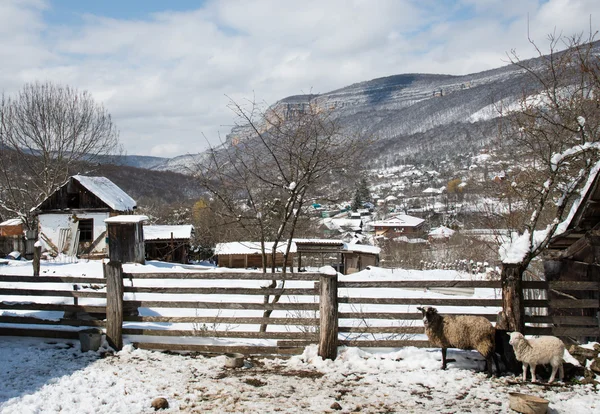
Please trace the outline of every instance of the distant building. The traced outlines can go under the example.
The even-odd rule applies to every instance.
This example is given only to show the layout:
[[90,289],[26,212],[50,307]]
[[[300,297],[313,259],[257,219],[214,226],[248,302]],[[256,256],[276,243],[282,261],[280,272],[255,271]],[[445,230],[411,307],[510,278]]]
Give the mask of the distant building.
[[188,263],[191,241],[194,233],[194,229],[192,225],[144,225],[143,230],[146,260],[157,260],[169,262]]
[[428,241],[431,243],[442,243],[448,241],[455,233],[455,231],[449,228],[444,226],[440,226],[431,230],[428,234]]
[[425,220],[420,218],[404,214],[400,214],[389,219],[369,222],[369,226],[374,230],[376,236],[384,236],[390,238],[401,236],[416,237],[424,235],[424,226]]
[[71,177],[61,186],[31,211],[38,216],[39,226],[39,238],[47,250],[55,254],[64,253],[71,255],[82,254],[90,254],[107,255],[105,219],[113,216],[132,213],[136,208],[136,202],[120,188],[107,178],[76,175]]

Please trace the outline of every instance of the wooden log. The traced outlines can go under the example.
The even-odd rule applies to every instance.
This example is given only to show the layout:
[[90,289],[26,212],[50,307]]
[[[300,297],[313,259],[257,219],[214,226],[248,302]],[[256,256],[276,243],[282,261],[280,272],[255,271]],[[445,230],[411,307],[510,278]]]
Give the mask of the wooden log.
[[184,317],[156,316],[124,316],[124,321],[133,322],[173,323],[186,323],[231,324],[239,325],[248,324],[259,325],[263,323],[267,323],[273,325],[315,326],[319,326],[319,319],[313,318],[262,318],[258,317],[254,318],[250,317],[213,317],[209,316],[205,317],[194,316]]
[[[351,304],[369,304],[392,305],[418,305],[441,306],[483,306],[500,307],[503,302],[499,299],[457,299],[435,298],[369,298],[359,297],[357,298],[343,297],[338,298],[338,303]],[[548,302],[544,300],[530,300],[528,306],[544,307]]]
[[318,335],[301,332],[270,332],[232,331],[194,330],[170,330],[127,328],[123,328],[123,334],[128,335],[161,336],[159,337],[199,337],[222,338],[235,338],[258,339],[303,339],[316,341]]
[[0,296],[31,296],[54,297],[61,297],[84,298],[102,298],[106,297],[106,293],[102,292],[94,292],[58,290],[25,289],[4,289],[0,288]]
[[66,339],[78,339],[79,335],[77,331],[71,331],[35,329],[11,328],[0,327],[0,336],[7,336],[30,337],[57,338]]
[[6,275],[0,275],[0,282],[18,283],[66,283],[71,284],[75,283],[84,284],[88,283],[91,284],[97,284],[104,285],[106,281],[104,278],[90,278],[84,277],[62,276],[42,276],[36,277],[28,276]]
[[270,273],[246,272],[232,273],[204,271],[205,272],[173,273],[124,273],[124,278],[133,279],[180,279],[184,280],[193,279],[219,280],[217,279],[228,280],[236,279],[243,280],[271,280],[310,281],[319,281],[320,273],[311,273],[307,272],[299,273],[287,273],[285,275],[278,273]]
[[107,319],[106,337],[110,346],[117,351],[122,349],[123,343],[122,336],[123,314],[123,290],[122,267],[120,262],[111,261],[103,265],[104,275],[106,279],[107,291],[106,295],[107,301],[106,311]]
[[34,248],[34,252],[32,266],[33,264],[33,276],[37,278],[40,274],[41,260],[41,251],[42,247],[37,242]]
[[69,304],[49,304],[27,303],[0,302],[0,309],[7,310],[36,310],[59,311],[75,313],[79,312],[92,313],[106,313],[106,306],[92,306],[80,305],[76,306]]
[[[421,313],[396,313],[392,312],[388,313],[376,312],[340,312],[338,315],[340,319],[363,319],[400,320],[422,320],[423,317]],[[471,314],[477,316],[481,316],[486,318],[491,321],[496,321],[496,314]],[[444,312],[445,315],[450,313]],[[460,315],[461,314],[465,314],[463,311]]]
[[135,342],[133,344],[136,348],[152,350],[159,350],[182,351],[217,354],[234,353],[240,353],[246,355],[294,355],[301,354],[305,350],[301,347],[285,348],[287,347],[261,346],[225,346],[205,345],[183,344],[153,343]]
[[420,326],[389,326],[385,327],[379,326],[362,326],[360,327],[338,327],[338,332],[343,333],[358,333],[381,334],[424,334],[424,327]]
[[105,321],[95,320],[83,320],[71,319],[49,320],[41,319],[32,317],[20,316],[0,316],[0,323],[23,324],[32,325],[30,324],[39,325],[56,325],[79,326],[99,326],[101,327],[105,325]]
[[396,348],[412,346],[417,347],[431,347],[430,343],[425,340],[340,340],[339,343],[340,345],[353,347],[385,347]]
[[149,293],[172,294],[216,295],[296,295],[300,296],[305,295],[316,295],[317,291],[313,288],[285,288],[281,289],[277,288],[236,288],[214,287],[132,287],[128,286],[124,288],[126,293]]
[[208,309],[213,309],[217,310],[222,309],[257,310],[287,310],[291,311],[302,310],[318,310],[320,306],[316,303],[271,303],[267,304],[261,303],[251,303],[239,302],[235,303],[227,302],[206,302],[176,301],[125,301],[125,305],[137,308],[141,307],[146,308],[167,308]]
[[337,356],[338,316],[338,301],[337,293],[338,289],[337,282],[337,274],[333,275],[321,275],[320,280],[320,304],[319,308],[320,314],[320,331],[318,355],[324,359],[335,360]]

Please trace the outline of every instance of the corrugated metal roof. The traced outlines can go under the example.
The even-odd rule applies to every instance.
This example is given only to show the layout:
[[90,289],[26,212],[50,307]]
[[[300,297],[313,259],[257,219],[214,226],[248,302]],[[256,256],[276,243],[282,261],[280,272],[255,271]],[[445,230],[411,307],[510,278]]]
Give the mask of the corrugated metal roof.
[[76,180],[89,191],[91,192],[99,198],[111,208],[117,211],[130,211],[136,208],[136,201],[134,200],[119,187],[107,178],[105,177],[93,177],[78,175],[71,177]]
[[193,225],[150,225],[143,227],[144,237],[145,240],[170,240],[172,235],[173,239],[191,239],[193,232]]

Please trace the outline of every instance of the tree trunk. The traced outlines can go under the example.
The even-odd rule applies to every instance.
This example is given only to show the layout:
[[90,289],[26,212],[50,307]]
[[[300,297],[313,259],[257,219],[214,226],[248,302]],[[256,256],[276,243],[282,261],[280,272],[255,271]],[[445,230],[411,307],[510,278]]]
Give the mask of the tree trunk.
[[523,264],[504,264],[503,262],[501,275],[502,293],[502,318],[506,325],[501,328],[511,331],[516,331],[524,333],[524,304],[522,286],[522,277],[525,269]]

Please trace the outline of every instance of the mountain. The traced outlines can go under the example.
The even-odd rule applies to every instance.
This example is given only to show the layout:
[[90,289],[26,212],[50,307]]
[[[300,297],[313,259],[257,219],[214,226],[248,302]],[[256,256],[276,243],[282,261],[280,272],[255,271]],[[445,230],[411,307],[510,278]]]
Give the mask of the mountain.
[[[495,106],[499,103],[504,107],[514,104],[528,87],[528,77],[524,70],[514,65],[507,65],[496,69],[460,76],[437,74],[402,74],[380,78],[358,83],[323,94],[297,95],[284,98],[272,105],[288,111],[301,110],[303,106],[311,103],[333,111],[344,131],[377,138],[377,144],[372,146],[369,160],[372,165],[379,167],[400,165],[408,162],[423,163],[436,162],[478,154],[479,150],[487,146],[497,133],[495,118],[499,117]],[[203,159],[201,154],[180,156],[154,168],[182,172]],[[227,137],[226,142],[243,140],[250,131],[248,127],[236,126]],[[525,62],[530,66],[541,65],[541,57]],[[596,54],[600,51],[600,42],[595,43]]]

